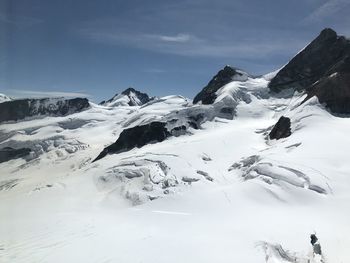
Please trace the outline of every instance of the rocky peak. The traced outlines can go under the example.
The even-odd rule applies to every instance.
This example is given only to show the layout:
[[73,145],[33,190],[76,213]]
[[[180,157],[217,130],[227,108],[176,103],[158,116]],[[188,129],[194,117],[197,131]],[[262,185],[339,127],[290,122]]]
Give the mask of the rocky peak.
[[274,92],[278,92],[289,89],[300,91],[307,90],[313,84],[329,73],[332,69],[334,73],[334,66],[342,64],[342,60],[343,60],[350,55],[350,41],[342,36],[338,36],[336,32],[329,28],[322,30],[318,37],[313,40],[307,47],[300,52],[285,66],[281,69],[271,81],[269,85],[270,90]]
[[148,102],[153,99],[149,97],[146,93],[143,93],[131,87],[130,87],[125,90],[119,94],[117,94],[110,99],[106,101],[103,101],[99,104],[103,105],[108,106],[140,106]]
[[336,40],[335,39],[338,37],[336,31],[332,30],[334,29],[328,28],[326,28],[322,30],[319,35],[315,40],[316,41],[320,41],[330,39]]
[[215,100],[217,96],[216,93],[220,88],[227,84],[236,79],[238,80],[244,76],[246,74],[241,71],[237,69],[227,65],[214,76],[209,82],[202,90],[202,91],[197,94],[194,99],[193,102],[195,104],[201,101],[203,105],[204,104],[212,104]]

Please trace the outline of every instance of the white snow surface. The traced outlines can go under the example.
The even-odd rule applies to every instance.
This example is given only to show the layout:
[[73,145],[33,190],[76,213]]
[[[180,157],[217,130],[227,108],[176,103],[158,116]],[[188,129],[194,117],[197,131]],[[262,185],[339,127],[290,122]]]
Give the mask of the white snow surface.
[[[167,96],[138,107],[121,106],[112,108],[93,104],[89,110],[64,117],[50,117],[0,125],[0,145],[35,146],[37,151],[28,159],[16,159],[0,164],[0,262],[147,262],[180,262],[184,263],[205,262],[266,262],[270,263],[299,262],[350,262],[350,181],[349,177],[350,163],[348,152],[350,123],[349,118],[338,118],[327,112],[314,98],[300,106],[304,96],[296,94],[291,100],[266,96],[268,79],[248,77],[244,79],[235,80],[221,88],[213,106],[192,105],[191,101],[180,96]],[[161,143],[151,144],[118,154],[108,155],[95,163],[91,162],[105,147],[116,141],[123,129],[157,120],[161,121],[169,115],[200,107],[214,110],[217,105],[230,105],[235,107],[235,117],[231,120],[216,117],[198,130],[190,129],[191,134],[169,138]],[[292,119],[292,136],[279,140],[268,140],[267,133],[282,114]],[[313,256],[309,235],[316,232],[322,247],[323,259]]]
[[11,99],[11,98],[4,94],[0,93],[0,103],[7,101],[10,101]]
[[[130,101],[130,100],[129,96],[121,94],[118,94],[112,98],[110,102],[107,102],[103,105],[106,106],[112,107],[123,106],[128,106],[128,104]],[[137,105],[141,105],[141,103],[138,99],[137,96],[136,98],[135,96]],[[138,102],[140,103],[137,103]]]

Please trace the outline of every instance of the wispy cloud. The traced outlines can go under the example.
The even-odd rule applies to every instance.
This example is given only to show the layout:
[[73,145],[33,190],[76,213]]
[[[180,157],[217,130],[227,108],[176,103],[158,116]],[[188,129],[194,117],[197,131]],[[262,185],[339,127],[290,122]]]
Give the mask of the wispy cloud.
[[350,1],[348,0],[329,0],[323,4],[316,9],[301,21],[305,24],[319,22],[323,19],[331,16],[337,13],[342,10],[343,10],[344,7],[349,7],[350,5]]
[[123,32],[112,30],[86,28],[80,30],[80,34],[91,41],[112,45],[124,46],[129,47],[152,51],[152,52],[172,54],[184,56],[217,57],[227,57],[229,56],[237,58],[264,57],[274,53],[281,53],[287,50],[300,48],[306,44],[305,40],[292,38],[288,39],[283,38],[275,39],[267,38],[258,40],[253,37],[236,40],[232,39],[219,39],[214,37],[209,39],[201,38],[193,34],[185,33],[179,33],[172,36],[163,34],[149,34],[133,32]]
[[[276,18],[256,10],[265,10],[267,6],[259,1],[249,3],[243,0],[232,1],[220,0],[214,6],[210,0],[183,0],[181,1],[160,1],[153,5],[137,5],[115,17],[110,16],[82,22],[77,28],[79,35],[91,41],[106,44],[151,51],[153,52],[186,56],[209,57],[254,58],[260,58],[287,52],[294,52],[306,44],[305,38],[301,35],[291,36],[291,32],[281,29],[287,24],[284,19],[279,23],[280,27],[276,27]],[[301,19],[293,15],[292,19]],[[301,30],[294,29],[296,33]]]
[[5,92],[12,97],[19,97],[17,98],[24,97],[91,97],[91,95],[83,92],[72,92],[52,91],[44,91],[26,90],[12,89]]
[[190,41],[191,37],[189,34],[178,34],[173,36],[159,35],[155,35],[155,37],[160,39],[161,41],[170,42],[184,43]]

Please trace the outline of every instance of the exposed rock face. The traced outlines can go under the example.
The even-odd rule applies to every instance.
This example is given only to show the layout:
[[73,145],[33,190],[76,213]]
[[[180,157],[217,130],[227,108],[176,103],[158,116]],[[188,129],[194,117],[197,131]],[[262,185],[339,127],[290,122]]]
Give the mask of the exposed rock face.
[[[104,149],[93,162],[98,160],[104,157],[108,154],[120,153],[121,152],[128,151],[136,147],[140,148],[148,144],[150,144],[164,141],[167,138],[173,136],[178,137],[189,133],[188,128],[199,129],[201,124],[204,119],[194,119],[190,118],[192,113],[193,114],[197,112],[186,112],[177,112],[178,118],[172,118],[173,114],[169,114],[163,121],[157,121],[151,122],[147,124],[137,126],[123,130],[120,135],[116,142],[109,146]],[[181,118],[182,114],[188,114],[188,117]],[[200,113],[197,115],[201,115]]]
[[350,114],[350,73],[343,74],[339,73],[335,73],[334,75],[322,79],[317,83],[310,88],[311,89],[308,95],[307,99],[313,96],[317,96],[320,103],[324,103],[329,110],[334,113],[339,114]]
[[337,36],[336,32],[328,28],[322,31],[318,37],[314,40],[303,50],[294,57],[287,65],[283,67],[271,81],[269,85],[270,90],[274,92],[279,92],[291,88],[299,91],[308,90],[313,83],[326,76],[330,75],[330,72],[334,72],[334,68],[342,64],[342,61],[346,60],[350,55],[350,41],[342,36]]
[[317,96],[319,102],[325,104],[328,109],[332,112],[338,114],[350,114],[350,57],[348,57],[336,65],[335,65],[329,75],[322,78],[311,86],[308,91],[308,96],[305,101],[314,96]]
[[303,50],[298,54],[283,68],[276,75],[271,81],[269,85],[270,90],[274,92],[279,92],[288,89],[300,91],[305,91],[308,95],[305,101],[314,96],[318,97],[319,102],[324,104],[332,112],[338,114],[350,114],[350,41],[343,36],[339,36],[331,29],[324,29],[317,38],[313,41]]
[[310,241],[313,247],[313,251],[314,255],[322,255],[321,246],[318,240],[318,239],[315,234],[311,234],[310,237],[311,241]]
[[166,138],[171,136],[171,134],[166,127],[166,123],[160,122],[151,122],[151,123],[144,125],[134,127],[123,130],[119,137],[115,143],[105,148],[98,156],[94,161],[96,161],[104,157],[110,153],[118,153],[130,150],[138,146],[138,148],[150,143],[161,142],[165,140]]
[[70,114],[76,113],[84,110],[90,107],[88,100],[84,98],[65,99],[61,98],[45,98],[41,99],[21,99],[3,102],[4,103],[0,103],[0,122],[11,121],[15,121],[23,119],[27,117],[44,116],[64,116]]
[[291,122],[289,118],[287,117],[281,116],[280,118],[271,131],[269,135],[270,139],[279,139],[289,137],[291,134]]
[[102,101],[99,105],[112,106],[140,106],[147,103],[148,102],[154,98],[151,98],[146,94],[132,88],[129,88],[125,90],[120,94],[117,94],[110,99],[106,101]]
[[236,79],[238,79],[244,75],[240,71],[229,66],[225,66],[225,68],[219,71],[202,90],[201,92],[196,95],[193,101],[194,105],[195,104],[201,101],[203,105],[204,104],[212,104],[215,100],[217,97],[216,92],[222,87],[227,84]]
[[24,157],[28,155],[31,151],[31,149],[27,148],[23,148],[15,149],[10,147],[6,147],[1,149],[0,150],[0,163],[9,161],[10,160]]

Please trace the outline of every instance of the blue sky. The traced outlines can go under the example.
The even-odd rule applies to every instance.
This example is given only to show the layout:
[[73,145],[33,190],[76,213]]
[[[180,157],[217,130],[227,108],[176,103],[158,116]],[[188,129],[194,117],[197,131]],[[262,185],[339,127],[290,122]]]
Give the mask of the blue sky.
[[179,94],[192,98],[210,79],[218,70],[227,64],[241,68],[252,74],[258,75],[272,71],[280,67],[309,42],[325,27],[331,27],[341,34],[350,36],[350,0],[344,0],[214,0],[151,0],[110,1],[72,0],[49,1],[45,0],[0,0],[0,92],[17,97],[40,96],[88,96],[96,102],[106,99],[130,86],[156,96]]

